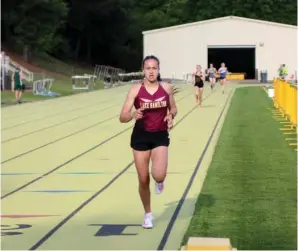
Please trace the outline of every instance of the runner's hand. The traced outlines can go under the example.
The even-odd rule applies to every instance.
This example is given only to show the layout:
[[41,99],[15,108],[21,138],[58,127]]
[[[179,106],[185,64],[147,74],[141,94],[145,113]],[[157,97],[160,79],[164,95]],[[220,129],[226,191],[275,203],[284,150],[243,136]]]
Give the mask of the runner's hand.
[[164,122],[167,122],[168,128],[169,129],[171,129],[173,126],[173,118],[172,114],[168,114],[164,119]]
[[136,110],[132,113],[132,117],[136,120],[142,119],[143,117],[143,112],[144,108],[140,108]]

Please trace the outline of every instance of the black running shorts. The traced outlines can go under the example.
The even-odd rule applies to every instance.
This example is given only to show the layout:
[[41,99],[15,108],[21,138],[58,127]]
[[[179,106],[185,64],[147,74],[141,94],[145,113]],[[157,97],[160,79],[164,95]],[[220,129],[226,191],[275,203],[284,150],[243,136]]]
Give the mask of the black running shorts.
[[144,151],[151,150],[159,146],[164,146],[168,147],[170,144],[169,134],[168,131],[161,131],[151,132],[138,129],[134,128],[132,133],[131,136],[131,141],[130,145],[132,149],[139,151]]
[[193,86],[196,86],[200,88],[203,88],[204,86],[204,82],[202,81],[198,81],[200,82],[195,82],[195,85]]

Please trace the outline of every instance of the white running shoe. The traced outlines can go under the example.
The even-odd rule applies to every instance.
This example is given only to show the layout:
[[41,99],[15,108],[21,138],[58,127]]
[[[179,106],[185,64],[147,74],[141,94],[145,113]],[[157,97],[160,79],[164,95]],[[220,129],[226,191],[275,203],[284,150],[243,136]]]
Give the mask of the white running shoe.
[[148,229],[152,229],[153,227],[153,217],[151,213],[147,213],[149,214],[145,214],[143,224],[142,223],[143,228]]
[[162,192],[164,189],[164,183],[163,182],[161,183],[155,183],[155,193],[158,194],[162,193]]

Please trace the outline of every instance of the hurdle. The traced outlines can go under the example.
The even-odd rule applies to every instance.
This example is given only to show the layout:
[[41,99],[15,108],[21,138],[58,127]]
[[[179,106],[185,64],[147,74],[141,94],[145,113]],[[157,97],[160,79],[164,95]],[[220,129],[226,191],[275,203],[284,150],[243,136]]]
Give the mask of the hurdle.
[[[74,91],[79,90],[84,90],[89,91],[91,88],[91,82],[93,78],[92,75],[84,74],[86,75],[76,75],[71,77],[72,79],[72,88]],[[93,87],[95,83],[93,81]]]
[[193,80],[192,79],[193,74],[191,73],[185,73],[185,80],[186,84],[192,84]]
[[33,82],[33,87],[32,92],[34,95],[45,96],[53,97],[60,96],[60,94],[55,92],[53,92],[50,90],[54,81],[54,79],[49,79],[49,78],[47,79],[43,79],[37,80]]
[[94,70],[94,74],[93,75],[97,77],[98,80],[104,80],[108,78],[110,78],[112,82],[118,82],[119,80],[119,73],[125,73],[125,71],[123,69],[111,67],[111,66],[100,65],[96,65]]
[[121,79],[121,81],[126,82],[136,81],[140,80],[144,78],[144,73],[142,72],[131,72],[129,73],[120,73],[118,74]]
[[54,79],[42,79],[34,81],[33,85],[33,89],[32,90],[33,94],[35,94],[39,92],[44,89],[51,89],[52,85],[54,81]]

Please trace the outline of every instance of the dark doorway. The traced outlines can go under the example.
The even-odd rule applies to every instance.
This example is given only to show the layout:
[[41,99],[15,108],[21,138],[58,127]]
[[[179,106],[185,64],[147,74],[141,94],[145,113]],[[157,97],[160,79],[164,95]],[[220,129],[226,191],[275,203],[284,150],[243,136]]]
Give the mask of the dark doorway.
[[227,67],[229,72],[236,73],[246,73],[245,79],[256,79],[255,60],[255,48],[208,48],[208,68],[210,63],[212,63],[216,69],[220,69],[220,65],[223,61]]

